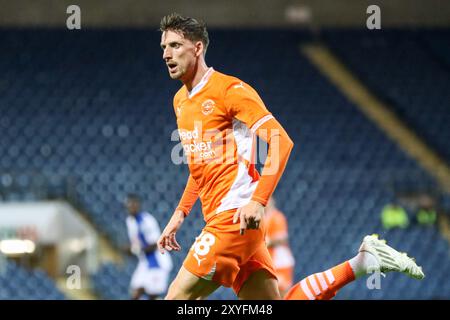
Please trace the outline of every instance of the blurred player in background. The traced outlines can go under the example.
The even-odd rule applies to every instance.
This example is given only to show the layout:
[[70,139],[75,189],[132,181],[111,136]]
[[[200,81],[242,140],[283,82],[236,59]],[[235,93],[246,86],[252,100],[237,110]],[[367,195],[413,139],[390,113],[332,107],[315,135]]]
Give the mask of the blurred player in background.
[[162,255],[157,249],[157,241],[161,233],[157,220],[149,213],[141,210],[140,198],[137,195],[131,194],[127,196],[126,205],[128,215],[126,222],[130,244],[130,249],[139,259],[138,265],[132,277],[130,285],[132,299],[140,299],[146,297],[152,300],[162,296],[167,291],[169,276],[172,266],[172,260],[169,254]]
[[276,206],[276,202],[273,196],[271,197],[267,205],[264,219],[266,220],[266,244],[269,250],[270,255],[272,258],[275,270],[278,280],[278,285],[281,296],[284,296],[293,285],[295,260],[291,251],[288,240],[288,226],[286,217]]
[[[175,95],[173,105],[177,121],[178,131],[189,168],[190,174],[179,204],[158,241],[160,252],[182,249],[176,240],[176,234],[198,198],[201,199],[204,218],[206,225],[192,246],[175,279],[170,286],[166,299],[204,299],[221,286],[231,287],[240,299],[280,299],[276,273],[264,239],[266,224],[264,217],[265,207],[283,173],[294,143],[280,124],[268,110],[255,90],[240,79],[223,74],[206,65],[205,56],[209,41],[208,33],[204,24],[192,18],[172,14],[163,18],[160,25],[163,55],[170,77],[181,81],[184,85]],[[395,250],[373,236],[366,236],[363,241],[358,255],[352,259],[323,272],[311,276],[292,287],[284,298],[291,299],[330,299],[341,288],[358,277],[374,271],[400,271],[416,278],[423,278],[423,273],[413,260]],[[255,134],[268,143],[268,154],[261,176],[255,168]]]

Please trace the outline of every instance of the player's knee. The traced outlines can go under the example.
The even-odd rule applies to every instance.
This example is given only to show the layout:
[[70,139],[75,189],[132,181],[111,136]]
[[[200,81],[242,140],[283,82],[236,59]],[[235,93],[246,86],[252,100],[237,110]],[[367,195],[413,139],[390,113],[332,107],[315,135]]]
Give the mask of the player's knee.
[[182,290],[180,286],[176,284],[175,280],[169,287],[168,291],[165,297],[165,300],[187,300],[192,299],[188,293],[183,290]]
[[168,291],[164,299],[167,300],[176,300],[179,295],[179,291],[178,293],[175,287],[173,282],[169,287]]
[[170,286],[166,296],[164,300],[201,300],[206,298],[206,297],[210,294],[205,292],[208,290],[206,290],[200,286],[196,287],[198,288],[193,288],[187,289],[182,286],[178,285],[176,281],[174,281]]
[[246,300],[277,300],[282,299],[278,287],[278,281],[270,274],[265,270],[258,270],[251,275],[243,285],[241,289],[238,294],[239,299]]
[[189,294],[185,292],[183,292],[179,290],[169,290],[166,295],[165,298],[165,300],[195,300],[197,297],[192,296],[192,294]]

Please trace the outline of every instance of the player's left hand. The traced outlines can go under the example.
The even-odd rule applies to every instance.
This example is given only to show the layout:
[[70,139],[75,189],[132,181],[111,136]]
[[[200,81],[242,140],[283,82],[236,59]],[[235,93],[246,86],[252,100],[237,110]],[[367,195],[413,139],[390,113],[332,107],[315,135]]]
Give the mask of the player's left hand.
[[240,234],[243,235],[246,229],[258,229],[261,222],[264,216],[264,212],[265,208],[262,204],[256,201],[251,200],[248,204],[238,209],[234,215],[233,220],[233,224],[240,220]]

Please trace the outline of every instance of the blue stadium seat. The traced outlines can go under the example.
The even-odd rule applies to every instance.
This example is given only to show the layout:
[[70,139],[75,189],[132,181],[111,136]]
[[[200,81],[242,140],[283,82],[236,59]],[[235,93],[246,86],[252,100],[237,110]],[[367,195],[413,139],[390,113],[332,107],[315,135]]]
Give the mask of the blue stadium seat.
[[3,272],[0,272],[0,299],[11,300],[20,300],[24,299],[31,300],[63,300],[65,297],[56,286],[52,279],[41,270],[26,270],[22,267],[14,262],[6,260],[5,265],[1,267]]

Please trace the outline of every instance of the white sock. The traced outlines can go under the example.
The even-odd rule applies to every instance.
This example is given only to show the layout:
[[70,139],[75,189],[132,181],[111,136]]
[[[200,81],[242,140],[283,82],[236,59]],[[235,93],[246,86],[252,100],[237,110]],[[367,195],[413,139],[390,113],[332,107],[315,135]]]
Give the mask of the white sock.
[[379,264],[376,259],[374,255],[368,252],[363,251],[358,253],[355,257],[349,260],[349,263],[354,273],[356,279],[357,278],[367,275],[368,271],[366,270],[369,270],[373,268],[378,268]]

